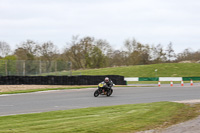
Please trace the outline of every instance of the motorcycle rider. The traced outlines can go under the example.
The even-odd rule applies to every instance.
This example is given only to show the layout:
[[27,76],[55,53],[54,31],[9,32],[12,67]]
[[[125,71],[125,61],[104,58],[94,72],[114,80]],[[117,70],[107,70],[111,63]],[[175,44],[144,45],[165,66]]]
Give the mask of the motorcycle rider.
[[107,77],[106,76],[103,82],[102,81],[103,84],[106,83],[106,87],[104,89],[103,87],[103,92],[107,90],[108,89],[109,89],[114,85],[112,81],[113,80],[111,80]]
[[104,81],[109,89],[110,88],[113,86],[113,83],[107,76],[104,80]]

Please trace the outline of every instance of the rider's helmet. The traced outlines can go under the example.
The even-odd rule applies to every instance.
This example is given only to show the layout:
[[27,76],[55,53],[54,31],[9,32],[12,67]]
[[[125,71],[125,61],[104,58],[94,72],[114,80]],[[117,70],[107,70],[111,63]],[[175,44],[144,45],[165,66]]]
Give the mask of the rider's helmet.
[[107,83],[109,82],[109,78],[107,76],[104,81]]

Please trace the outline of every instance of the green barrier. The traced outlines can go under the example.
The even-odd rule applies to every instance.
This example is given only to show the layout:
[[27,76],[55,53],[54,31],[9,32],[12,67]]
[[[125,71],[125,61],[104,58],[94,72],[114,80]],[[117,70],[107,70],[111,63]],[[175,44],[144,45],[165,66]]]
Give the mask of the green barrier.
[[159,77],[139,77],[139,81],[159,81]]
[[183,81],[190,81],[192,79],[194,81],[199,81],[200,79],[200,77],[183,77]]

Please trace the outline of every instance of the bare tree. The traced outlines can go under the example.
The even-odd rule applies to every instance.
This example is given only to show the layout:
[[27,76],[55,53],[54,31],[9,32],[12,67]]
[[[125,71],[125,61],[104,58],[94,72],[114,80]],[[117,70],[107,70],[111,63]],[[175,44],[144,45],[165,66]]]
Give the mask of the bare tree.
[[194,53],[195,53],[192,49],[188,48],[186,49],[181,53],[180,52],[177,56],[177,60],[180,61],[193,60],[194,60],[193,56],[194,58]]
[[28,53],[33,55],[36,56],[38,55],[39,44],[32,40],[29,40],[29,39],[19,45],[16,46],[19,48],[25,49]]
[[127,55],[126,57],[127,53],[126,51],[115,50],[112,54],[112,56],[110,62],[111,62],[111,66],[122,66],[127,65],[126,59],[127,61],[128,56]]
[[125,49],[126,48],[128,55],[128,59],[127,61],[129,65],[144,64],[148,64],[150,59],[150,46],[147,44],[145,45],[136,41],[137,40],[133,39],[131,40],[126,40],[124,44]]
[[194,54],[194,58],[193,56],[194,60],[199,61],[200,59],[200,50],[196,51]]
[[169,62],[171,62],[172,58],[175,58],[176,56],[174,51],[172,47],[172,43],[170,42],[167,47],[166,51],[166,55]]
[[17,49],[15,49],[14,54],[17,55],[18,60],[35,60],[37,56],[38,58],[39,54],[39,51],[38,53],[39,49],[39,44],[32,40],[25,40],[27,41],[23,42],[19,45],[17,45]]
[[71,42],[67,44],[69,45],[67,49],[66,47],[65,54],[65,56],[67,60],[72,62],[73,66],[74,69],[83,68],[84,68],[82,61],[84,57],[82,55],[82,51],[81,47],[79,43],[81,43],[78,41],[80,41],[78,37],[79,36],[73,36]]
[[40,46],[39,47],[39,52],[41,57],[39,57],[43,60],[47,61],[47,70],[50,71],[49,69],[50,69],[52,61],[56,59],[59,52],[57,47],[50,41],[44,43]]
[[110,55],[113,51],[113,50],[111,46],[106,40],[98,39],[95,43],[95,44],[100,50],[101,48],[101,52],[102,51],[104,55],[109,56],[110,56]]
[[131,40],[127,39],[124,44],[124,46],[127,52],[127,58],[128,56],[127,61],[127,65],[131,65],[138,64],[139,60],[138,62],[138,55],[139,57],[138,53],[139,54],[136,50],[137,43],[135,39],[134,38]]
[[160,44],[156,45],[158,46],[152,46],[152,53],[153,51],[152,55],[152,59],[154,63],[159,63],[167,61],[166,60],[166,53],[165,53],[162,45]]
[[133,53],[135,50],[137,46],[137,42],[134,38],[131,40],[127,39],[124,44],[124,47],[126,48],[126,52],[127,50],[129,55]]
[[90,58],[92,50],[93,50],[94,44],[94,40],[96,40],[92,37],[85,37],[81,39],[80,38],[80,43],[79,43],[82,49],[81,51],[83,52],[81,52],[83,57],[84,57],[83,64],[84,62],[84,68],[87,68],[91,65],[89,65],[91,62]]
[[0,56],[3,57],[4,57],[11,53],[11,49],[9,44],[5,42],[1,41],[0,42]]
[[39,45],[39,49],[40,57],[41,55],[43,59],[47,60],[51,60],[56,58],[56,56],[59,52],[57,46],[55,45],[50,41],[43,43],[40,47]]
[[151,59],[151,55],[150,57],[151,51],[150,47],[147,43],[146,45],[143,45],[142,49],[138,52],[140,52],[140,64],[149,64],[149,63]]

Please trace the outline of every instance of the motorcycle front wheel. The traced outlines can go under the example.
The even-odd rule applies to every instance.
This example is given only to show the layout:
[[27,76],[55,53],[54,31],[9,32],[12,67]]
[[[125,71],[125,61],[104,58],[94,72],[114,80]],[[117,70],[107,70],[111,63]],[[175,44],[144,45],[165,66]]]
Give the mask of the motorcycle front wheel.
[[98,97],[99,95],[99,91],[97,89],[94,93],[94,97]]

